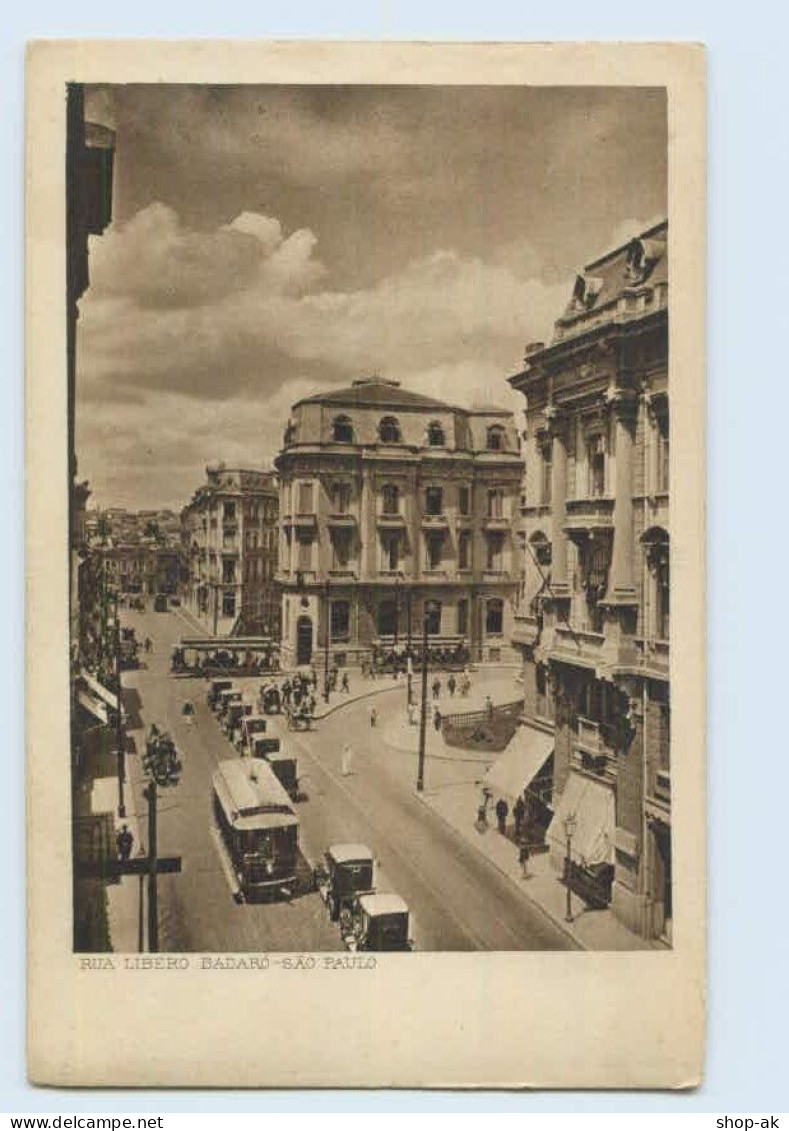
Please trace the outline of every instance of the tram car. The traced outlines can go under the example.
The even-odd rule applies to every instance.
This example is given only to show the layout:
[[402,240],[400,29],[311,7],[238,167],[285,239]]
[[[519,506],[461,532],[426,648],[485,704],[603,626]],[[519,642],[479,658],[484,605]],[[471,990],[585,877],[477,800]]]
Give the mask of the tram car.
[[293,810],[291,800],[269,766],[261,760],[244,758],[222,761],[212,778],[213,830],[225,871],[236,901],[241,902],[261,898],[293,895],[296,888],[299,856],[299,821]]

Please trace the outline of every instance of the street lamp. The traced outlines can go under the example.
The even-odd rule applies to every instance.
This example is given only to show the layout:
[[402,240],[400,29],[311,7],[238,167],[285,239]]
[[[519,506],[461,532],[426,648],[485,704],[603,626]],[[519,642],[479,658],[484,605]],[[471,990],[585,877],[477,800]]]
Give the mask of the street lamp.
[[413,702],[413,698],[412,677],[413,673],[412,652],[412,591],[410,585],[407,591],[407,645],[406,656],[407,678],[407,704],[410,708]]
[[[399,572],[395,578],[395,612],[394,635],[394,649],[396,658],[399,639],[400,598],[400,592],[401,576]],[[397,658],[394,663],[397,664]]]
[[571,870],[572,858],[571,851],[572,839],[576,831],[577,825],[577,820],[575,812],[570,812],[564,818],[563,823],[566,840],[565,876],[566,892],[566,908],[565,921],[569,923],[573,921],[571,904]]
[[428,626],[429,618],[434,602],[425,600],[423,611],[422,678],[422,694],[420,718],[418,762],[418,770],[416,787],[418,792],[423,792],[424,786],[426,727],[427,705],[428,648]]

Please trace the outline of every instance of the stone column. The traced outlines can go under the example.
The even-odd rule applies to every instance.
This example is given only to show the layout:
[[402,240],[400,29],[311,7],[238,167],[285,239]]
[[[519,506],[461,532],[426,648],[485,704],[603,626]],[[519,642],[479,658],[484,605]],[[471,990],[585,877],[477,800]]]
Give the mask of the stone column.
[[552,553],[551,590],[554,596],[564,597],[569,595],[567,563],[567,535],[565,531],[567,486],[567,422],[554,406],[548,406],[545,411],[545,415],[551,437],[551,531]]
[[636,395],[629,390],[613,388],[607,394],[614,418],[615,440],[614,525],[613,544],[611,566],[606,603],[613,605],[632,605],[637,603],[635,584],[635,542],[634,535],[632,469],[635,425],[638,401]]

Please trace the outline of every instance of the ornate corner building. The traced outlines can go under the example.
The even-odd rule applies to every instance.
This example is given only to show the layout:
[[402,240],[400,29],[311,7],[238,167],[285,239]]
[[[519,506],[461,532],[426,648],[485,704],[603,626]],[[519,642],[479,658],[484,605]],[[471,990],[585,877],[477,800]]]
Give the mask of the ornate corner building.
[[501,660],[513,655],[510,643],[517,586],[516,545],[517,508],[523,469],[512,413],[499,409],[462,409],[399,387],[398,382],[374,378],[304,399],[293,406],[276,466],[280,477],[280,580],[282,587],[282,656],[286,666],[332,661],[339,666],[366,663],[382,649],[405,648],[427,628],[431,649],[462,650],[475,660]]
[[508,380],[527,400],[526,472],[520,535],[525,561],[513,641],[523,653],[526,719],[554,729],[553,771],[540,796],[550,815],[547,834],[553,859],[579,884],[638,933],[670,942],[672,913],[669,648],[670,616],[668,317],[668,224],[664,222],[593,262],[578,275],[568,307],[556,323],[552,342],[527,346],[524,370]]

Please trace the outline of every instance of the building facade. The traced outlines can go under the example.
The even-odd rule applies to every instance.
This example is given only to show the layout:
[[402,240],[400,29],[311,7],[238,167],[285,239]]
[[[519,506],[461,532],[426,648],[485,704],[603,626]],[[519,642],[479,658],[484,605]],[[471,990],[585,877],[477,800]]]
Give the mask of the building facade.
[[274,473],[269,471],[232,468],[219,464],[206,468],[206,480],[181,513],[182,541],[189,568],[184,597],[192,613],[214,634],[263,635],[279,638],[280,604],[277,582],[278,536],[278,489]]
[[568,308],[556,323],[552,342],[527,347],[525,369],[509,381],[527,400],[526,485],[521,513],[524,568],[514,641],[523,653],[526,719],[555,729],[552,778],[542,795],[553,813],[547,836],[557,865],[566,857],[568,832],[578,883],[592,886],[633,931],[671,942],[672,905],[669,645],[670,631],[669,414],[668,365],[668,226],[664,222],[588,265],[577,278]]
[[282,587],[282,661],[289,666],[332,661],[339,666],[365,663],[382,648],[403,647],[423,633],[426,609],[431,647],[466,648],[474,660],[501,660],[512,654],[509,641],[517,586],[514,541],[522,466],[512,413],[496,409],[464,410],[401,388],[397,382],[371,378],[294,404],[276,466],[280,477],[280,579]]

